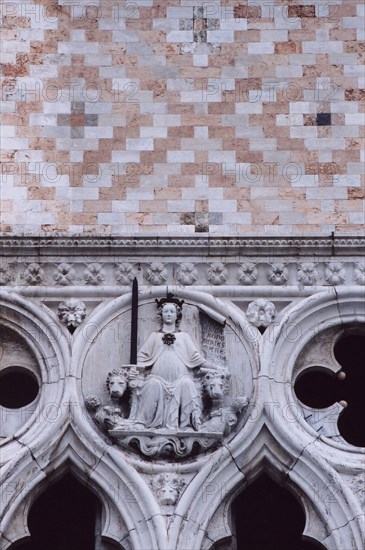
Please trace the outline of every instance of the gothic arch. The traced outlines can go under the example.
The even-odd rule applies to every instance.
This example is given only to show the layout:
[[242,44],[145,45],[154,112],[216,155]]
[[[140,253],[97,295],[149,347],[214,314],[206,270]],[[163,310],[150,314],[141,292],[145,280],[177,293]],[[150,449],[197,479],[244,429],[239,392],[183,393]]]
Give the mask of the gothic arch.
[[44,478],[43,465],[43,455],[47,453],[55,434],[61,432],[67,417],[67,409],[62,406],[67,400],[67,370],[69,363],[70,349],[68,336],[49,310],[45,306],[37,304],[33,301],[5,291],[1,298],[1,313],[0,324],[19,337],[30,349],[35,359],[40,388],[34,407],[29,415],[25,415],[23,424],[2,442],[1,455],[1,477],[5,481],[2,488],[2,520],[3,532],[1,542],[2,547],[7,548],[8,544],[7,530],[12,519],[13,529],[24,532],[24,522],[21,514],[16,517],[12,515],[26,494],[30,493],[37,484],[36,480]]
[[[277,428],[282,431],[284,438],[290,421],[290,427],[300,441],[309,443],[312,437],[316,437],[320,446],[322,455],[327,457],[330,462],[339,465],[339,460],[333,462],[330,447],[335,447],[338,452],[344,452],[347,457],[346,462],[363,463],[364,449],[354,447],[346,442],[338,442],[317,434],[304,419],[299,409],[298,402],[293,389],[293,371],[297,360],[304,347],[312,342],[315,337],[323,335],[327,329],[338,327],[340,333],[344,328],[353,326],[357,324],[365,324],[365,307],[362,290],[357,288],[331,288],[325,291],[316,294],[292,306],[273,329],[270,334],[264,334],[261,349],[261,356],[262,374],[270,379],[281,382],[276,384],[265,383],[265,400],[269,402],[286,404],[286,419],[284,414],[277,416]],[[341,367],[333,357],[328,357],[326,366],[333,371],[339,371]]]
[[[103,535],[115,541],[120,540],[116,525],[124,522],[126,526],[124,535],[133,549],[144,549],[146,544],[151,548],[164,547],[165,527],[158,507],[148,487],[135,470],[124,461],[120,452],[104,441],[102,437],[93,436],[77,392],[77,382],[70,369],[71,343],[70,335],[47,308],[17,296],[4,293],[3,298],[2,321],[4,325],[19,333],[31,347],[40,363],[42,386],[39,402],[34,415],[12,440],[5,441],[1,451],[2,462],[1,475],[6,480],[2,488],[2,528],[0,547],[6,549],[14,542],[28,536],[27,515],[36,495],[46,487],[54,476],[61,475],[65,468],[72,466],[73,471],[102,498],[106,519]],[[48,403],[55,407],[56,415],[49,423],[43,414]],[[136,520],[142,526],[139,530],[135,530]],[[157,544],[156,538],[163,542]]]
[[[83,365],[89,349],[106,326],[121,313],[130,310],[130,293],[99,306],[84,324],[76,330],[73,338],[48,309],[31,301],[5,293],[3,323],[26,339],[39,361],[42,379],[42,390],[37,411],[51,401],[59,406],[59,413],[53,422],[37,422],[32,417],[11,442],[7,441],[2,450],[5,504],[3,515],[3,534],[0,547],[6,549],[13,542],[29,535],[26,520],[36,493],[69,468],[102,499],[105,512],[104,536],[119,543],[122,539],[127,549],[158,548],[162,550],[173,547],[209,549],[213,542],[230,536],[230,507],[234,498],[264,470],[287,485],[299,497],[306,512],[305,535],[321,542],[328,548],[342,548],[351,543],[354,548],[361,548],[363,537],[360,521],[361,511],[359,503],[341,475],[363,470],[364,450],[319,436],[300,415],[292,415],[291,404],[296,403],[292,387],[294,366],[304,346],[311,342],[314,335],[336,326],[343,327],[365,321],[362,290],[331,288],[288,306],[275,324],[269,327],[261,338],[257,329],[250,325],[241,310],[228,301],[219,300],[204,292],[168,287],[170,291],[195,306],[201,306],[232,323],[243,341],[252,367],[253,383],[251,402],[244,424],[238,432],[233,434],[214,452],[196,457],[194,465],[182,465],[181,470],[194,474],[176,506],[168,534],[163,515],[155,497],[145,480],[154,470],[154,465],[144,463],[113,445],[92,423],[84,406],[81,383]],[[155,298],[166,295],[167,287],[158,287],[140,293],[141,304],[152,303]],[[122,537],[115,525],[124,525]]]
[[[182,547],[192,547],[193,541],[204,548],[209,548],[213,542],[230,535],[228,514],[232,500],[242,489],[242,485],[256,476],[263,470],[268,470],[273,477],[280,476],[300,499],[306,512],[306,523],[304,534],[329,548],[346,546],[351,540],[354,548],[361,548],[363,539],[360,507],[352,492],[338,473],[354,468],[362,472],[364,456],[363,450],[339,443],[329,442],[315,434],[301,418],[293,418],[288,431],[287,405],[294,401],[291,385],[291,376],[295,361],[304,345],[319,331],[332,326],[364,321],[363,304],[363,292],[356,289],[329,289],[291,306],[273,331],[267,331],[262,338],[260,348],[261,368],[257,383],[257,400],[255,404],[259,411],[259,417],[250,426],[250,419],[239,433],[199,473],[189,487],[189,493],[184,493],[176,509],[177,523],[175,531],[182,531],[177,543]],[[219,490],[210,495],[209,502],[204,502],[202,489],[206,486],[224,488],[228,493],[224,500]],[[226,526],[224,533],[214,532],[215,514],[220,514],[219,523]],[[300,338],[292,335],[300,326]],[[331,447],[336,447],[336,455],[331,451]]]
[[[69,426],[54,446],[46,464],[41,466],[34,457],[24,456],[18,462],[15,474],[8,480],[8,485],[15,488],[22,487],[17,493],[10,506],[4,512],[1,548],[5,550],[13,543],[29,537],[27,520],[30,509],[36,499],[46,488],[67,471],[69,471],[92,491],[101,500],[105,518],[102,537],[120,543],[123,547],[143,550],[146,544],[152,548],[157,548],[156,536],[162,538],[161,528],[162,524],[158,517],[159,508],[151,509],[151,497],[148,489],[133,469],[120,460],[121,456],[115,453],[113,448],[105,448],[97,453],[95,448],[83,444],[73,428]],[[135,527],[137,522],[146,527],[137,533]]]
[[200,545],[202,549],[209,549],[213,541],[222,539],[222,526],[224,526],[223,535],[230,536],[230,507],[234,499],[244,488],[250,482],[264,471],[288,486],[301,502],[306,514],[306,523],[303,535],[321,543],[328,548],[342,548],[348,539],[354,541],[354,548],[361,548],[362,542],[360,515],[355,499],[338,474],[320,455],[309,448],[301,452],[298,448],[296,456],[288,451],[284,442],[279,442],[273,435],[274,431],[266,420],[262,419],[262,428],[251,443],[247,445],[242,444],[240,449],[222,449],[220,454],[198,474],[189,487],[189,494],[184,494],[176,509],[176,516],[178,520],[174,530],[180,533],[178,544],[187,548]]

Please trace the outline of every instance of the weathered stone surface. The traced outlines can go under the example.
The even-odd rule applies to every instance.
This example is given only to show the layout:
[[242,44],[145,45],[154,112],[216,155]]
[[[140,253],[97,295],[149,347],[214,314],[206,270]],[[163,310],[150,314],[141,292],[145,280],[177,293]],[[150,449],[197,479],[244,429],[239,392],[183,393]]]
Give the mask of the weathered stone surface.
[[[2,416],[5,436],[1,450],[3,549],[27,535],[28,500],[34,491],[44,489],[55,474],[64,472],[70,462],[86,484],[102,496],[110,519],[102,534],[132,550],[144,548],[210,548],[212,541],[231,540],[231,503],[238,492],[264,469],[281,480],[301,499],[306,513],[306,535],[331,547],[361,548],[364,533],[358,519],[361,515],[364,449],[349,444],[338,431],[337,418],[344,405],[338,402],[325,409],[314,409],[297,400],[293,382],[316,363],[336,374],[342,367],[332,358],[334,344],[349,327],[359,328],[365,324],[363,293],[361,240],[282,241],[276,249],[271,242],[254,240],[245,242],[245,249],[255,253],[241,254],[243,241],[155,240],[105,241],[96,239],[78,241],[79,251],[67,241],[40,240],[38,248],[27,248],[29,241],[20,239],[5,248],[8,264],[16,268],[3,288],[1,324],[14,330],[11,361],[4,345],[0,368],[12,368],[29,348],[29,367],[39,380],[40,392],[24,420],[15,424],[8,415]],[[130,399],[138,376],[145,387],[154,378],[149,366],[144,374],[130,363],[131,281],[132,272],[139,278],[138,349],[151,337],[166,337],[161,345],[173,353],[176,336],[187,333],[198,353],[214,368],[196,365],[198,387],[185,393],[181,403],[190,407],[195,395],[203,398],[201,408],[197,407],[182,426],[181,419],[171,428],[162,417],[161,426],[149,426],[137,398],[135,410]],[[165,299],[169,291],[184,308],[179,334],[166,316],[167,334],[159,333],[155,300]],[[145,266],[163,266],[168,278],[174,275],[170,258],[175,260],[179,278],[188,277],[185,284],[171,285],[150,284],[139,264],[142,258]],[[270,302],[275,305],[277,315],[262,319],[249,311],[250,303],[263,308]],[[215,285],[208,278],[209,268],[224,265],[225,284]],[[69,319],[75,329],[71,335],[66,324],[81,298],[88,315]],[[210,246],[210,257],[201,270],[201,246]],[[34,284],[22,275],[38,275],[41,266],[42,280]],[[165,404],[150,388],[145,399]],[[108,285],[87,283],[102,273]],[[60,303],[68,305],[60,317],[57,313]],[[163,394],[165,382],[161,375],[158,385]],[[16,260],[26,258],[31,270]],[[168,382],[177,392],[179,381]],[[336,250],[336,260],[326,249]],[[268,263],[267,250],[274,251]],[[18,416],[26,410],[12,410]]]

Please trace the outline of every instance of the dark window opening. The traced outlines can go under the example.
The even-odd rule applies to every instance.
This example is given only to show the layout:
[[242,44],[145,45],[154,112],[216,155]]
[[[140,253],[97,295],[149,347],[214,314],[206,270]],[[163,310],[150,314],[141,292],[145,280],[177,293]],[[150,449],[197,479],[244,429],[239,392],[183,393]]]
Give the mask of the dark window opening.
[[338,424],[339,430],[343,438],[351,444],[356,446],[365,447],[365,427],[363,419],[365,418],[365,331],[359,332],[349,333],[340,339],[335,345],[334,352],[336,359],[341,365],[343,370],[346,374],[346,379],[340,384],[343,386],[342,399],[347,402],[347,406],[340,416]]
[[320,367],[313,367],[305,370],[296,380],[294,388],[295,393],[299,400],[306,405],[315,408],[323,408],[328,407],[337,401],[343,400],[342,386],[341,380],[340,384],[334,373],[328,369],[324,369]]
[[301,540],[305,524],[305,515],[302,507],[295,497],[287,490],[280,486],[264,473],[236,498],[232,506],[232,517],[235,527],[237,542],[237,550],[243,549],[248,550],[320,550],[325,548],[318,542]]
[[[31,541],[12,546],[10,550],[94,550],[98,548],[105,550],[116,548],[122,549],[119,545],[107,542],[100,543],[100,538],[97,532],[101,530],[98,527],[101,510],[101,504],[98,498],[87,488],[71,475],[67,474],[59,481],[49,487],[45,492],[40,495],[31,508],[28,519],[28,525],[31,536]],[[95,544],[99,540],[98,546]]]
[[338,378],[331,370],[318,367],[309,368],[302,373],[295,382],[294,391],[299,400],[307,406],[315,408],[324,408],[341,401],[345,402],[347,405],[340,415],[338,422],[338,428],[341,435],[347,442],[355,446],[365,447],[365,428],[362,420],[365,416],[365,402],[364,398],[365,390],[365,331],[358,329],[349,329],[347,333],[335,344],[334,349],[335,358],[342,367],[341,373],[345,378]]
[[33,402],[38,395],[39,387],[38,382],[34,374],[30,371],[22,367],[13,366],[3,370],[0,374],[0,405],[7,408],[14,409],[20,408]]

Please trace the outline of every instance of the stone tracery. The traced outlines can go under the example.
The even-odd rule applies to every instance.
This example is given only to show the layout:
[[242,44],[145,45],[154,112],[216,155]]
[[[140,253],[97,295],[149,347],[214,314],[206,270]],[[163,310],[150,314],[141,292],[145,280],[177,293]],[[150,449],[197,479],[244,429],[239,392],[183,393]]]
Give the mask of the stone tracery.
[[[214,514],[221,526],[226,524],[232,499],[238,488],[261,469],[286,472],[294,490],[298,490],[307,513],[306,534],[314,534],[327,548],[340,547],[350,536],[354,541],[354,548],[361,548],[361,527],[357,519],[361,508],[354,495],[360,493],[357,485],[351,488],[345,479],[354,467],[361,473],[362,449],[352,449],[346,443],[313,434],[312,428],[302,417],[290,416],[287,408],[277,417],[266,403],[288,403],[296,397],[288,395],[290,384],[269,385],[267,381],[272,375],[271,369],[274,364],[277,380],[289,380],[301,349],[309,342],[323,314],[326,323],[357,323],[362,319],[358,305],[351,301],[345,288],[334,293],[331,289],[314,298],[295,302],[277,317],[272,332],[262,336],[263,342],[260,352],[255,341],[260,338],[253,328],[246,347],[250,363],[253,368],[254,388],[247,390],[252,400],[248,406],[243,402],[243,417],[237,415],[237,426],[230,432],[228,420],[224,429],[224,446],[199,455],[187,463],[180,459],[186,485],[174,504],[166,504],[146,487],[136,470],[143,470],[143,477],[149,479],[154,468],[159,467],[167,479],[176,470],[168,460],[144,460],[135,450],[133,455],[109,443],[108,428],[126,414],[119,405],[128,394],[122,392],[106,405],[107,390],[104,386],[108,372],[112,372],[116,361],[107,363],[101,358],[98,369],[102,364],[101,395],[87,402],[89,408],[100,412],[96,422],[103,429],[91,428],[88,413],[74,408],[70,430],[63,427],[67,414],[57,420],[58,431],[51,425],[53,434],[63,434],[50,437],[37,430],[39,436],[27,438],[27,442],[37,460],[44,461],[44,471],[49,471],[72,456],[77,468],[84,468],[77,458],[84,444],[94,449],[88,452],[89,467],[92,472],[96,452],[100,459],[98,469],[108,466],[115,470],[115,488],[128,472],[130,487],[140,495],[142,490],[151,512],[136,508],[130,524],[131,534],[122,536],[131,541],[130,548],[139,547],[131,526],[137,517],[142,521],[162,514],[157,536],[149,538],[151,548],[163,547],[208,548],[208,540],[219,540],[221,534],[215,533],[211,521]],[[226,302],[217,308],[217,301],[207,294],[191,291],[179,296],[188,302],[186,313],[188,326],[194,336],[202,334],[202,325],[198,321],[197,304],[227,316],[230,326],[221,328],[226,336],[224,350],[230,377],[219,372],[210,388],[212,401],[206,407],[202,425],[222,420],[220,409],[224,410],[224,419],[239,412],[239,397],[245,394],[232,367],[230,327],[246,327],[244,316]],[[80,395],[80,380],[85,378],[86,368],[94,358],[88,355],[106,331],[111,319],[128,309],[128,294],[106,304],[85,321],[85,331],[75,335],[70,372],[80,374],[69,378],[68,391],[60,402],[60,412],[67,410],[66,402],[75,402],[75,396]],[[24,455],[22,473],[13,474],[9,482],[15,483],[17,474],[24,484],[24,491],[15,499],[10,497],[10,507],[4,525],[10,541],[21,532],[12,530],[11,518],[25,513],[20,511],[31,486],[27,465],[32,457]],[[146,339],[154,322],[152,297],[148,294],[142,303],[141,316],[150,320],[142,324],[141,343]],[[219,400],[228,384],[232,399],[226,408],[220,406]],[[49,373],[54,372],[60,352],[48,355]],[[10,454],[4,454],[7,467],[12,468],[12,457],[18,453],[14,440]],[[37,308],[29,299],[24,311],[31,307],[40,320],[47,308]],[[68,331],[62,333],[64,364],[67,365]],[[113,491],[109,490],[107,499],[111,517],[115,517]],[[48,324],[55,332],[54,342],[61,340],[55,325],[55,317],[50,315]],[[253,358],[259,354],[261,358],[261,372]],[[278,355],[290,359],[287,365],[277,360]],[[207,393],[211,372],[204,374]],[[165,291],[156,287],[155,296],[162,297]],[[322,495],[318,502],[312,498],[319,490]],[[116,348],[119,354],[123,347],[116,339]],[[186,529],[179,524],[179,518],[185,518]],[[171,526],[167,533],[164,513]],[[197,523],[202,527],[197,531],[191,528]],[[44,473],[38,470],[38,484]],[[219,468],[213,471],[212,464],[219,464]],[[344,464],[351,464],[343,474]],[[224,487],[224,493],[217,491],[217,487]],[[40,347],[48,348],[43,339]],[[331,485],[331,480],[336,479],[336,487]],[[326,457],[328,464],[324,465],[322,457]],[[223,357],[221,350],[215,357]],[[300,335],[294,333],[300,326]],[[118,540],[114,531],[113,540]]]

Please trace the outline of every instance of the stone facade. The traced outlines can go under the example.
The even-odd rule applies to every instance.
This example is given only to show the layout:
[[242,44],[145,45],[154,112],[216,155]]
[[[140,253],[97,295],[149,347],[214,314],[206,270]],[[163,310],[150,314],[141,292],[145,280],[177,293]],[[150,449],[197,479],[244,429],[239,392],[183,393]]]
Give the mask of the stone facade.
[[[364,537],[363,509],[364,449],[347,441],[338,428],[338,420],[347,405],[342,401],[318,408],[304,404],[296,396],[295,381],[317,366],[343,379],[342,366],[333,356],[334,344],[349,333],[364,335],[364,240],[357,238],[313,239],[212,239],[194,238],[175,239],[33,238],[4,238],[2,243],[8,269],[3,272],[1,323],[3,331],[0,378],[20,367],[36,380],[39,388],[30,404],[14,407],[0,406],[2,435],[1,464],[2,529],[0,547],[5,550],[29,535],[27,516],[36,496],[61,474],[70,470],[100,497],[103,507],[102,538],[128,550],[212,549],[224,541],[224,548],[236,549],[231,507],[237,495],[261,473],[266,472],[295,494],[306,513],[305,536],[329,549],[361,550]],[[200,386],[202,393],[210,382],[218,382],[210,404],[203,406],[203,425],[196,428],[137,427],[127,422],[142,419],[141,414],[124,411],[131,335],[132,276],[138,279],[138,349],[157,328],[155,302],[171,293],[179,303],[184,300],[181,330],[187,332],[210,364]],[[220,365],[221,371],[211,373],[211,364]],[[175,345],[172,333],[167,346]]]
[[163,2],[155,0],[135,0],[125,3],[118,0],[29,0],[22,2],[8,0],[1,2],[2,50],[2,231],[12,234],[158,234],[275,235],[362,234],[364,221],[364,186],[361,141],[364,118],[364,77],[363,70],[364,6],[362,0],[241,0],[176,0]]
[[[98,550],[113,544],[124,550],[238,550],[234,514],[235,499],[264,472],[296,496],[305,513],[304,536],[330,550],[362,550],[364,538],[364,447],[346,437],[340,421],[353,406],[341,397],[319,407],[298,398],[296,382],[318,369],[337,380],[345,379],[345,370],[333,350],[347,336],[364,337],[365,322],[364,157],[361,150],[364,116],[364,4],[359,0],[6,0],[0,3],[2,33],[1,114],[2,119],[0,313],[0,550],[11,550],[31,535],[28,520],[39,495],[69,471],[99,498],[101,506]],[[166,351],[180,357],[172,363],[183,379],[167,380],[165,364],[156,376],[151,352],[144,370],[131,359],[131,339],[139,351],[152,335]],[[180,336],[176,325],[160,337],[155,305],[168,297],[183,307]],[[146,420],[148,398],[164,420]],[[182,358],[188,346],[194,351],[190,366]],[[181,416],[174,417],[173,398]]]

